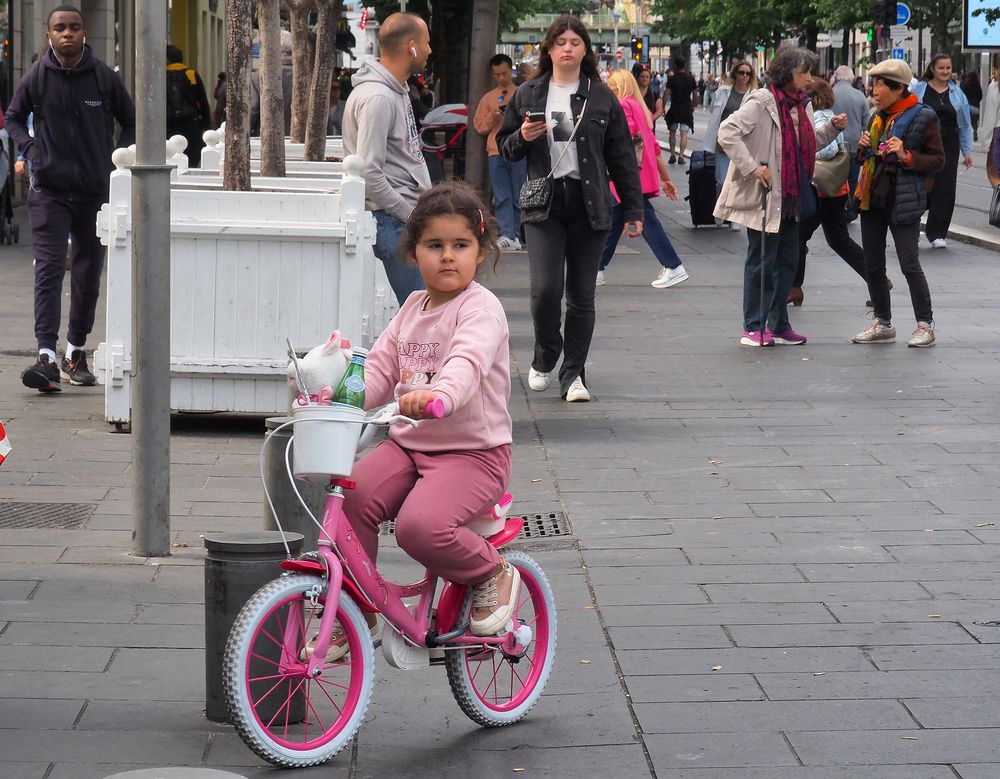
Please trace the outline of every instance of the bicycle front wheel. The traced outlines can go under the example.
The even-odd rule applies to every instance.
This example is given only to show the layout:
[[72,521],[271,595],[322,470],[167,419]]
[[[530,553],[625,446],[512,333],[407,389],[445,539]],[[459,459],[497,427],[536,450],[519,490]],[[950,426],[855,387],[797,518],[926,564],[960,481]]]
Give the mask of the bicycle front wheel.
[[[539,699],[550,676],[556,649],[556,610],[551,588],[543,571],[535,560],[523,552],[513,551],[504,554],[505,559],[519,570],[521,578],[520,591],[512,620],[515,628],[525,626],[531,629],[531,639],[522,655],[510,656],[497,649],[482,649],[446,650],[446,666],[449,683],[458,705],[469,718],[485,727],[498,727],[512,724],[523,718]],[[467,615],[471,607],[472,592],[470,587],[461,612]]]
[[263,587],[242,607],[228,639],[223,662],[223,690],[237,733],[254,753],[280,767],[303,767],[319,764],[332,758],[354,737],[362,722],[372,694],[374,681],[374,653],[368,626],[360,610],[350,597],[341,592],[333,635],[339,635],[340,651],[330,650],[319,677],[309,678],[306,673],[309,642],[318,630],[326,591],[313,603],[308,593],[327,584],[320,576],[294,575],[274,580]]

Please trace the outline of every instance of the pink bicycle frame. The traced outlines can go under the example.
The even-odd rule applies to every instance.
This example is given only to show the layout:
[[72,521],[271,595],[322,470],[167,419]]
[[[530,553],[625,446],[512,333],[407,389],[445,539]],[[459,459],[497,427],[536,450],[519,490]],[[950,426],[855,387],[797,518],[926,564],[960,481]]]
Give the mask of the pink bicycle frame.
[[[467,587],[447,581],[438,605],[436,631],[430,636],[430,612],[438,577],[427,571],[419,582],[402,585],[385,580],[362,547],[343,509],[344,490],[353,488],[354,483],[348,479],[335,478],[326,502],[317,552],[326,565],[307,560],[288,560],[281,563],[282,569],[312,573],[328,573],[328,587],[317,639],[307,671],[311,677],[320,674],[329,645],[341,589],[346,590],[364,612],[378,612],[412,644],[419,647],[436,646],[435,637],[453,631]],[[478,637],[460,635],[448,639],[447,645],[508,646],[510,651],[517,650],[512,634],[498,636]],[[504,529],[486,540],[499,549],[518,535],[523,524],[523,518],[507,519]],[[415,617],[401,598],[419,597]]]

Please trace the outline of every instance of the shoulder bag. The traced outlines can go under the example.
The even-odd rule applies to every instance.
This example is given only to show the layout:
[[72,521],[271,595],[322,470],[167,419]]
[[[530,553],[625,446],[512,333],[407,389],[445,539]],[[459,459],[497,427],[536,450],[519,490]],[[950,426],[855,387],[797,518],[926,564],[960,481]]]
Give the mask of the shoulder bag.
[[522,210],[540,210],[548,207],[551,200],[553,174],[575,137],[578,128],[584,116],[587,100],[585,100],[576,123],[566,145],[546,176],[542,178],[526,180],[522,185],[517,206]]
[[1000,185],[993,187],[993,193],[989,216],[989,224],[995,227],[1000,227]]
[[829,160],[816,159],[814,171],[813,181],[819,194],[824,197],[835,197],[840,192],[847,180],[850,166],[850,156],[846,147],[841,143],[834,157]]

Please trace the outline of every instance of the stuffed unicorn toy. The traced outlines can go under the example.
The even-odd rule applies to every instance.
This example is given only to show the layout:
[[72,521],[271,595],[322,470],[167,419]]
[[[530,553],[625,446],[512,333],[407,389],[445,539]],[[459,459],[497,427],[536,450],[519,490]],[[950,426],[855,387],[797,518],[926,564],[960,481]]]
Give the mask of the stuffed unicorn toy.
[[332,401],[334,391],[348,368],[351,357],[351,343],[349,339],[341,337],[339,330],[334,330],[326,343],[314,347],[298,361],[300,371],[306,390],[309,394],[308,400],[302,396],[297,385],[294,365],[290,361],[287,372],[292,405],[303,406],[310,404],[329,405]]

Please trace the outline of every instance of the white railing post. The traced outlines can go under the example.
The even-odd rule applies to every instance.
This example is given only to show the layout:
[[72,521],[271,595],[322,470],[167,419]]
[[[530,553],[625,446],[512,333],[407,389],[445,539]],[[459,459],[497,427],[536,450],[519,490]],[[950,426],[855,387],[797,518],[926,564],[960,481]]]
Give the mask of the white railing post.
[[222,140],[224,137],[221,130],[207,130],[202,137],[206,145],[201,151],[200,158],[200,169],[210,171],[222,171],[222,164],[223,144]]
[[130,421],[130,379],[132,343],[131,310],[132,285],[131,280],[132,227],[131,210],[131,173],[127,168],[134,163],[134,149],[116,149],[111,157],[116,169],[110,174],[109,200],[98,212],[96,230],[102,244],[107,247],[107,304],[106,341],[98,346],[95,356],[95,366],[98,378],[105,386],[105,414],[107,421],[123,423]]

